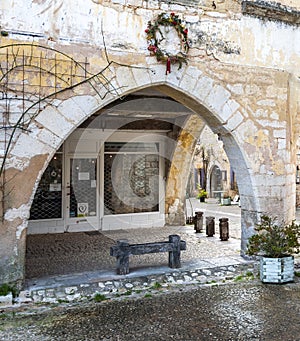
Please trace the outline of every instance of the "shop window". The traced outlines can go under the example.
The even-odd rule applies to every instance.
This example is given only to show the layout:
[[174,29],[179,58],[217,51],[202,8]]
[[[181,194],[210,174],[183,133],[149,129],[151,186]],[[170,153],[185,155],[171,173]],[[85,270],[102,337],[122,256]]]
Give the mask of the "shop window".
[[33,202],[31,206],[30,215],[30,220],[53,219],[62,218],[62,154],[57,152],[50,162],[41,179],[38,187],[35,194]]
[[159,154],[158,156],[159,147],[158,143],[105,143],[104,168],[104,215],[117,214],[135,213],[142,212],[152,212],[159,211]]

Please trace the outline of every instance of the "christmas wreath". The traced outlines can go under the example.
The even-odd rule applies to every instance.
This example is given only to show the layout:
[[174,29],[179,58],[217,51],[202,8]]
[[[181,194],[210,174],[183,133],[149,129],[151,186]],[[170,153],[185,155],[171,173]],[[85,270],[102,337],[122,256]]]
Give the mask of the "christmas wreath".
[[[149,20],[147,29],[145,31],[147,35],[148,47],[149,52],[150,51],[151,55],[155,55],[158,61],[166,62],[166,74],[171,73],[171,64],[179,63],[179,70],[182,66],[183,62],[187,64],[187,55],[189,48],[188,33],[188,29],[182,24],[182,20],[174,13],[169,14],[165,13],[161,13],[153,24]],[[173,55],[163,51],[159,46],[160,42],[166,38],[162,34],[160,27],[162,26],[168,26],[172,27],[176,30],[181,42],[181,51],[175,55]],[[158,37],[158,32],[160,35],[160,40]]]

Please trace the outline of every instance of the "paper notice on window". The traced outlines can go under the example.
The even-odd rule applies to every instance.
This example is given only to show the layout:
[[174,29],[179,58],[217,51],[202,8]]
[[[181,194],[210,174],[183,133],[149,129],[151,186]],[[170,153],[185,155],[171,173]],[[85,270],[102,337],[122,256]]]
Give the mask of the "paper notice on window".
[[49,191],[52,192],[57,191],[61,191],[61,184],[59,183],[51,183],[49,187]]
[[96,180],[91,180],[91,188],[96,188]]
[[90,173],[88,172],[79,172],[78,175],[78,179],[79,181],[84,180],[90,180]]

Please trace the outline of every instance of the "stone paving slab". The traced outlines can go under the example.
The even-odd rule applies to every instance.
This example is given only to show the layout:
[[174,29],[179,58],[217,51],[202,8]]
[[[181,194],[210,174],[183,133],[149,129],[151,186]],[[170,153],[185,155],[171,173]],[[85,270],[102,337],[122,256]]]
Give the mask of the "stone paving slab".
[[[254,262],[248,261],[240,256],[240,207],[222,207],[214,202],[201,204],[195,199],[191,201],[193,206],[192,211],[199,210],[204,211],[204,217],[214,215],[216,219],[216,233],[214,237],[207,237],[205,233],[196,233],[192,225],[145,229],[133,229],[85,233],[69,233],[53,235],[38,235],[28,236],[27,245],[27,274],[32,274],[27,277],[24,290],[20,295],[18,303],[26,302],[58,302],[62,300],[70,302],[88,299],[99,293],[106,295],[120,295],[129,290],[147,290],[158,282],[163,285],[202,284],[232,280],[240,275],[245,276],[250,273],[255,273],[258,265]],[[139,256],[131,256],[130,261],[130,274],[123,276],[117,275],[115,269],[115,258],[109,255],[109,249],[119,239],[127,239],[131,243],[140,243],[162,241],[168,240],[169,234],[178,234],[187,244],[187,251],[182,251],[181,263],[182,267],[178,269],[169,269],[168,264],[168,253],[162,253]],[[218,217],[228,217],[230,236],[229,241],[220,241],[218,231]]]
[[[223,208],[214,202],[202,204],[197,200],[192,199],[187,207],[192,207],[192,211],[186,213],[191,214],[200,209],[205,211],[204,216],[215,214],[224,216],[225,212],[231,215],[231,230],[230,239],[225,242],[220,241],[218,233],[218,226],[216,221],[216,236],[208,238],[204,233],[195,233],[193,225],[140,229],[122,229],[111,231],[95,231],[89,232],[40,235],[29,235],[27,239],[26,270],[26,285],[30,286],[35,285],[44,281],[51,285],[62,282],[80,281],[80,278],[99,277],[111,278],[115,275],[115,258],[110,256],[109,252],[110,248],[118,239],[126,239],[131,243],[141,243],[167,241],[170,234],[178,234],[187,244],[187,250],[181,253],[182,268],[193,267],[208,267],[231,263],[235,264],[245,261],[240,256],[240,238],[235,238],[240,218],[240,209],[236,207]],[[162,268],[165,273],[168,269],[168,253],[159,253],[130,257],[130,275],[145,270],[149,272],[159,272]]]
[[[26,268],[27,279],[32,279],[48,276],[59,275],[57,276],[87,271],[114,270],[115,268],[116,259],[109,254],[110,247],[119,239],[123,239],[118,232],[114,234],[102,232],[88,237],[85,233],[71,233],[47,235],[35,235],[29,236],[27,243],[28,247],[27,249]],[[239,256],[240,241],[233,238],[226,242],[219,241],[218,235],[209,238],[203,233],[195,233],[192,225],[188,227],[171,227],[165,228],[137,229],[127,230],[127,236],[130,243],[142,243],[164,241],[168,240],[169,234],[178,234],[187,244],[187,250],[181,253],[182,265],[192,260],[201,259],[221,258],[225,256]],[[140,267],[161,266],[168,265],[168,253],[158,253],[130,257],[130,264],[131,270]]]

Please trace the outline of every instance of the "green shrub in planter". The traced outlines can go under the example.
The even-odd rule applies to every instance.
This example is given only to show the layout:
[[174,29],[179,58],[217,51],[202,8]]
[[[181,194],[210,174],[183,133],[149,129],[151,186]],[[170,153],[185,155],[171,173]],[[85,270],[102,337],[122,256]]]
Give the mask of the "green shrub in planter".
[[297,225],[294,221],[290,224],[281,224],[277,223],[277,219],[264,215],[262,215],[260,224],[257,224],[255,229],[257,233],[249,238],[247,252],[248,255],[256,255],[261,256],[260,263],[260,277],[263,282],[270,283],[283,283],[293,281],[294,277],[294,259],[292,255],[300,252],[300,225]]
[[12,293],[13,297],[16,297],[18,295],[18,291],[15,286],[12,286],[6,283],[0,285],[0,296],[5,296],[9,294],[10,293]]
[[299,253],[300,249],[300,244],[299,240],[300,236],[300,225],[297,225],[294,221],[288,225],[282,224],[278,224],[277,219],[264,215],[261,218],[261,223],[256,225],[255,229],[257,233],[249,238],[248,243],[248,247],[247,254],[252,255],[262,255],[271,258],[278,258],[291,255],[292,254]]

